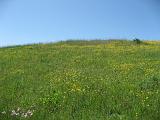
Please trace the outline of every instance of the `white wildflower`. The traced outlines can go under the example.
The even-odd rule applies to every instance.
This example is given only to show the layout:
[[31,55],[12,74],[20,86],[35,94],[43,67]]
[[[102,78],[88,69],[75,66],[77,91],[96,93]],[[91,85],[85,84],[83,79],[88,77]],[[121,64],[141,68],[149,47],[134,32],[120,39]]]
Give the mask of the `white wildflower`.
[[28,110],[27,113],[30,117],[31,116],[33,115],[33,112],[30,110]]
[[18,113],[20,111],[20,107],[18,107],[17,110]]
[[6,111],[4,111],[0,113],[5,114],[6,114]]
[[11,114],[13,117],[16,113],[15,110],[12,110]]
[[26,118],[28,115],[26,113],[22,113],[21,116],[22,117]]
[[11,115],[14,116],[16,116],[20,114],[18,113],[14,110],[12,110]]
[[24,115],[25,118],[28,116],[26,112]]

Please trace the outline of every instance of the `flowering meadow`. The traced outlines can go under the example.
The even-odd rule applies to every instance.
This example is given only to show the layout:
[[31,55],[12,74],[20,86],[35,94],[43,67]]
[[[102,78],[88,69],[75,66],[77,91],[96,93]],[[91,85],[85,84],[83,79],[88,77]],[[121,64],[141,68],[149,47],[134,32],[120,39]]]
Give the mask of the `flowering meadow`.
[[20,46],[6,47],[0,48],[0,120],[21,120],[25,119],[30,120],[160,120],[160,42],[156,41],[143,41],[142,43],[138,44],[133,41],[121,40],[100,40],[86,41],[80,40],[76,41],[68,41],[46,44],[37,44]]

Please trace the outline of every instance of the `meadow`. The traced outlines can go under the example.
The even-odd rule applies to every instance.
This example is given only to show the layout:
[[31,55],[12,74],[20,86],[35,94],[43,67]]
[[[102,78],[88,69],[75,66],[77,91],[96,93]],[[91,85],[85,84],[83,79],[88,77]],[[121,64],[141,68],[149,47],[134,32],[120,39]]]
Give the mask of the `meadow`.
[[156,41],[143,41],[142,43],[138,44],[132,41],[122,40],[112,40],[104,41],[94,40],[92,41],[68,41],[46,44],[38,44],[0,48],[0,120],[25,120],[23,119],[32,120],[160,120],[160,42]]

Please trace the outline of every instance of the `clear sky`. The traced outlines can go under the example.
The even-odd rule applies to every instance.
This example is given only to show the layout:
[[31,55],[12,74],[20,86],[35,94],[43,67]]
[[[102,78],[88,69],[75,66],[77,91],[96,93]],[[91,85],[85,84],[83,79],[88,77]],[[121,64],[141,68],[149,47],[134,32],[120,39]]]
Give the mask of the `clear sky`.
[[48,42],[60,40],[73,39],[94,39],[99,38],[104,39],[115,38],[119,38],[132,39],[136,37],[141,39],[160,40],[160,0],[0,0],[0,46],[33,43],[44,42]]

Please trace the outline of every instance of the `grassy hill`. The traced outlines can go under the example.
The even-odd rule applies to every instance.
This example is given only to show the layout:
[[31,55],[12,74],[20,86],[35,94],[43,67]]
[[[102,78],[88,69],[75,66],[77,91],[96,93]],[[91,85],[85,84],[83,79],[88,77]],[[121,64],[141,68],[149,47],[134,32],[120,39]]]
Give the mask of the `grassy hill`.
[[130,41],[118,41],[114,40],[110,41],[100,41],[97,40],[93,41],[72,41],[60,42],[52,44],[40,44],[20,46],[0,48],[0,120],[17,120],[21,119],[38,120],[115,120],[160,120],[160,42],[149,41],[145,41],[140,44]]

